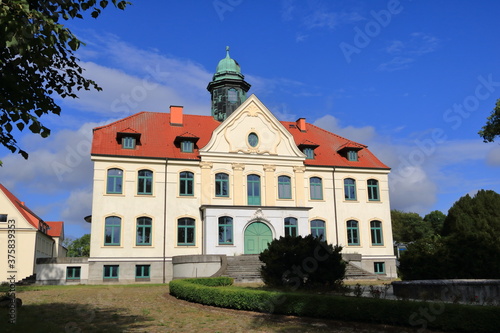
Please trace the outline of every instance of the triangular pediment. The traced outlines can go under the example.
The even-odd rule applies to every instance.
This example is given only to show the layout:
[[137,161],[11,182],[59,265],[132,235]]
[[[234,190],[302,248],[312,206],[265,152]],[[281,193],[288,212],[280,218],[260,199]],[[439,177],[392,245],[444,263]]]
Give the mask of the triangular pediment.
[[[223,122],[215,129],[210,140],[207,145],[200,150],[200,155],[208,155],[216,153],[228,153],[249,154],[260,156],[278,156],[286,158],[299,159],[305,159],[305,155],[300,151],[294,141],[293,137],[279,121],[274,116],[267,108],[255,95],[252,95]],[[257,138],[256,143],[249,140],[249,136],[253,133]]]

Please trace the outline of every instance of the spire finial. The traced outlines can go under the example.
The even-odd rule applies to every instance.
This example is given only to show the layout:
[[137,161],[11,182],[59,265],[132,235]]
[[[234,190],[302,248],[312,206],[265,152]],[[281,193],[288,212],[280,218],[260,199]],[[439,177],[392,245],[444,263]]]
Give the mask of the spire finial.
[[226,57],[229,58],[230,58],[229,53],[230,47],[228,46],[226,46]]

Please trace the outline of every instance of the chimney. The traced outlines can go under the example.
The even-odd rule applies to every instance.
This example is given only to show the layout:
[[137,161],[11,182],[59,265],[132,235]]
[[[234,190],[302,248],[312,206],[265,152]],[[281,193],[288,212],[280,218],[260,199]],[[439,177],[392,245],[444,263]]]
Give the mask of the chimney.
[[300,118],[296,121],[296,125],[298,129],[302,132],[306,132],[306,119],[304,118]]
[[183,126],[183,106],[175,106],[171,105],[170,108],[170,124],[174,126]]

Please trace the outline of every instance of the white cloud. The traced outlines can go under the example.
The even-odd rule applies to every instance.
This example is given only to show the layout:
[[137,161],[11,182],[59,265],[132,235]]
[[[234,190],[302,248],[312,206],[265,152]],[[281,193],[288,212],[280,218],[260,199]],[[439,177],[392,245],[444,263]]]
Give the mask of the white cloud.
[[394,71],[409,68],[411,64],[415,62],[417,58],[425,54],[433,52],[439,47],[439,39],[431,35],[426,34],[419,32],[410,34],[408,41],[395,40],[391,41],[384,51],[393,56],[392,59],[379,65],[377,70],[384,71]]
[[84,227],[88,227],[87,221],[86,223],[83,218],[88,215],[91,215],[92,211],[92,186],[84,186],[84,187],[75,189],[72,191],[67,199],[64,203],[61,214],[62,219],[67,223],[71,223],[73,225],[80,225]]
[[413,58],[398,57],[400,56],[391,59],[390,61],[380,64],[377,69],[381,71],[386,71],[390,72],[405,69],[410,67],[410,63],[411,64],[416,60]]
[[[366,145],[385,164],[392,168],[389,177],[391,200],[391,208],[406,211],[411,211],[426,215],[437,201],[437,197],[443,193],[463,192],[465,188],[488,188],[500,181],[493,179],[479,179],[469,180],[468,173],[471,165],[480,164],[487,162],[491,164],[500,163],[500,148],[492,149],[478,140],[446,140],[444,135],[438,136],[444,140],[429,140],[437,129],[433,129],[417,134],[409,133],[399,139],[383,136],[370,126],[363,127],[343,126],[338,119],[329,114],[316,120],[314,124],[334,133]],[[399,132],[399,136],[404,134]]]
[[499,167],[500,165],[500,145],[496,145],[489,151],[487,157],[487,161],[488,165],[495,167]]
[[375,130],[372,126],[358,127],[350,126],[344,127],[340,126],[339,120],[333,116],[329,115],[325,115],[314,122],[315,125],[332,132],[336,134],[346,138],[350,140],[364,144],[374,139],[375,134]]

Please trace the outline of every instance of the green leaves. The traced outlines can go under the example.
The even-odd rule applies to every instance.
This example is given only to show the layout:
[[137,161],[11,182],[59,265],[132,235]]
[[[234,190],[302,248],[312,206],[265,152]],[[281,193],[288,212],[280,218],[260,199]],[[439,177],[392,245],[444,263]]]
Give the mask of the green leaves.
[[500,135],[500,99],[498,99],[495,107],[490,115],[487,119],[486,125],[482,127],[482,128],[478,133],[483,139],[485,143],[489,142],[493,142],[496,137]]
[[[39,118],[48,114],[60,115],[61,109],[55,102],[55,95],[65,98],[69,97],[76,98],[75,92],[81,89],[90,90],[102,90],[94,81],[86,79],[74,53],[83,43],[60,21],[84,17],[83,12],[90,11],[92,17],[97,18],[102,10],[108,6],[109,1],[83,0],[50,0],[42,1],[20,0],[2,0],[0,5],[0,144],[14,153],[16,152],[27,158],[28,154],[18,146],[13,134],[14,123],[17,130],[22,131],[27,127],[30,131],[45,138],[50,135],[50,130],[41,123]],[[131,2],[112,0],[113,5],[121,11]]]

